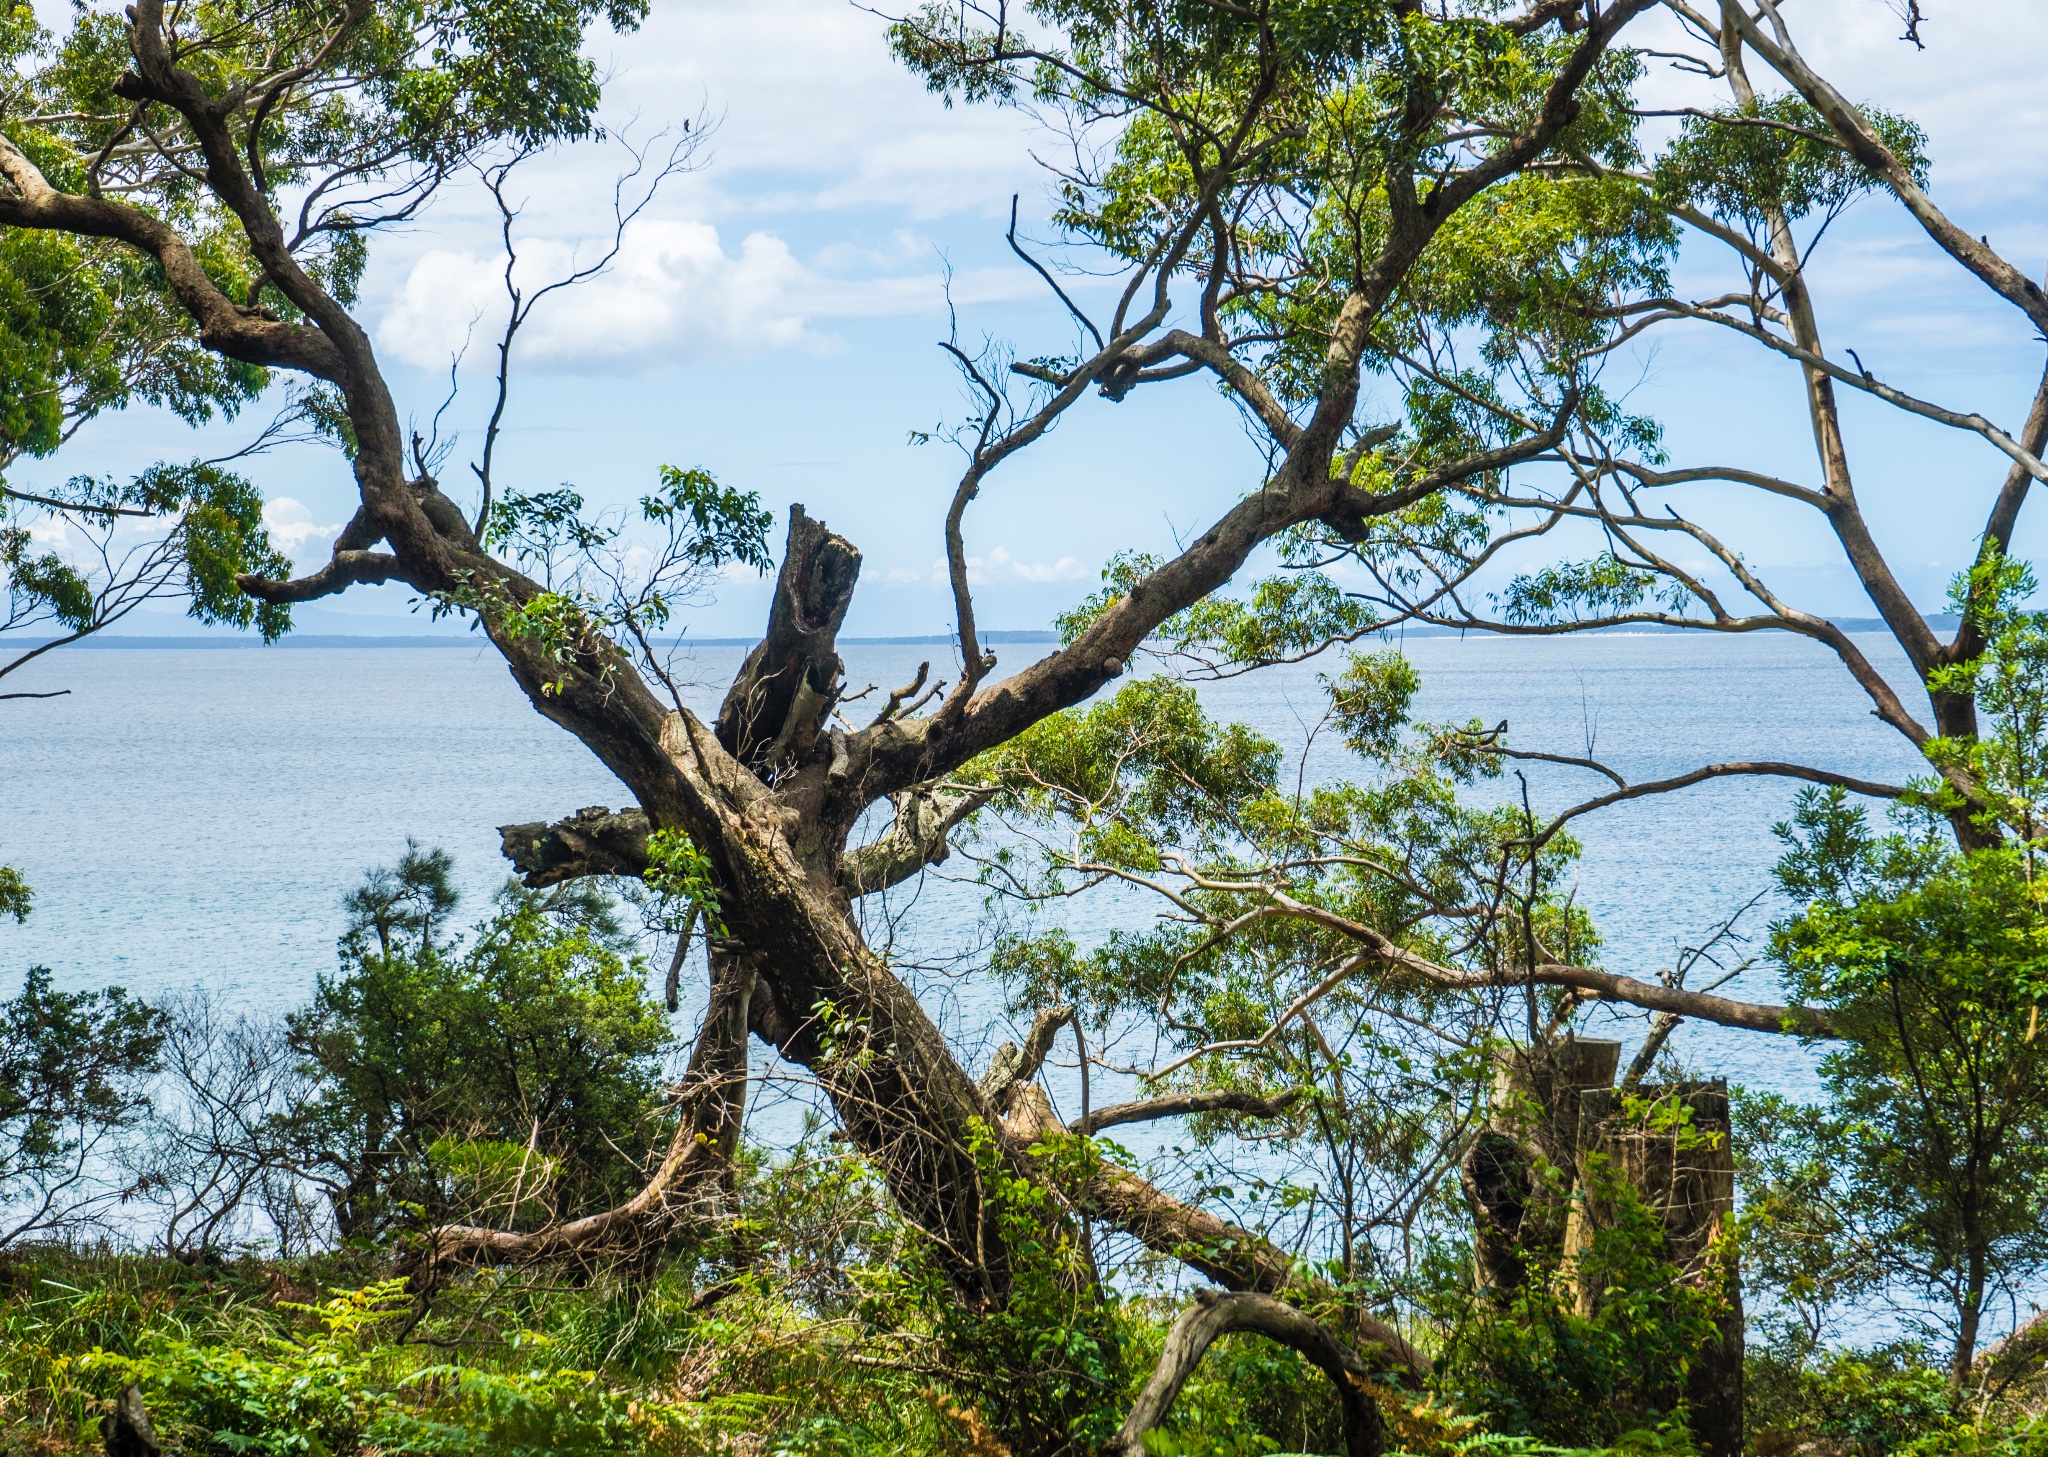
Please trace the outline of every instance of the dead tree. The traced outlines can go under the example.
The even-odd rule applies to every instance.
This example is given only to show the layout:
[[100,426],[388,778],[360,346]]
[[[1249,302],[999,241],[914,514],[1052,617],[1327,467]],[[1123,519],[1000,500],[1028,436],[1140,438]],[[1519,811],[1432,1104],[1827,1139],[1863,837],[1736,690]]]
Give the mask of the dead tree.
[[1548,1045],[1508,1049],[1497,1055],[1487,1120],[1460,1164],[1461,1181],[1474,1215],[1476,1280],[1482,1290],[1509,1292],[1524,1283],[1528,1255],[1563,1251],[1566,1216],[1576,1182],[1582,1095],[1612,1088],[1621,1050],[1619,1042],[1572,1038]]

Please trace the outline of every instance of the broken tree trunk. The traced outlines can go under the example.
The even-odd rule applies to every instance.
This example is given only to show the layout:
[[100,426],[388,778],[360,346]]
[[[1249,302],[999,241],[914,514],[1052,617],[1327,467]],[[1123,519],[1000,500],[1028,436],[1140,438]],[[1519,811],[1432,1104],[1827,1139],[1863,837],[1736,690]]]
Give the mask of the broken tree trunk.
[[[1579,1098],[1578,1162],[1580,1197],[1575,1199],[1565,1245],[1566,1264],[1578,1270],[1578,1308],[1588,1316],[1598,1308],[1601,1283],[1585,1262],[1599,1230],[1612,1226],[1612,1201],[1601,1192],[1624,1182],[1658,1215],[1663,1227],[1666,1257],[1694,1287],[1718,1290],[1724,1300],[1714,1337],[1696,1354],[1683,1389],[1691,1428],[1707,1457],[1742,1457],[1744,1323],[1734,1227],[1734,1173],[1726,1080],[1719,1080],[1640,1089],[1637,1103],[1617,1090],[1587,1090]],[[1681,1105],[1690,1116],[1682,1121],[1656,1116],[1660,1106]],[[1681,1393],[1674,1384],[1666,1410],[1674,1408]]]
[[1546,1047],[1505,1049],[1496,1056],[1487,1120],[1461,1162],[1461,1180],[1475,1219],[1475,1279],[1479,1289],[1506,1293],[1526,1280],[1528,1256],[1554,1256],[1562,1252],[1569,1199],[1576,1171],[1581,1094],[1612,1087],[1621,1045],[1615,1041],[1569,1038]]

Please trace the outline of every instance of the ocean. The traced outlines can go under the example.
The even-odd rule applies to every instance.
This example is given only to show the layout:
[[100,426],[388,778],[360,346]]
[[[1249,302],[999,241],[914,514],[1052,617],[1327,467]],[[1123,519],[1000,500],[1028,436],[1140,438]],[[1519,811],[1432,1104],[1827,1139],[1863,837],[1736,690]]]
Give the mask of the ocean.
[[[22,869],[37,895],[26,926],[0,925],[0,991],[32,964],[50,965],[61,988],[118,984],[145,996],[201,985],[254,1012],[297,1006],[333,961],[343,893],[366,869],[396,860],[409,838],[453,853],[471,918],[507,875],[494,827],[626,800],[623,789],[578,742],[534,713],[486,644],[61,650],[9,679],[10,690],[71,689],[63,698],[0,702],[0,861]],[[1725,759],[1801,760],[1897,783],[1916,762],[1823,648],[1782,634],[1730,637],[1663,633],[1540,639],[1413,637],[1401,645],[1421,673],[1420,719],[1508,721],[1515,745],[1606,760],[1634,782]],[[1649,977],[1770,884],[1774,823],[1787,815],[1797,785],[1778,779],[1734,779],[1612,807],[1575,822],[1584,850],[1578,893],[1606,940],[1600,959],[1611,970]],[[998,994],[972,968],[992,918],[958,856],[914,893],[890,897],[897,954],[924,967],[933,1009],[976,1065],[991,1041],[1011,1035]],[[1200,686],[1211,713],[1251,723],[1296,755],[1322,712],[1325,660]],[[1687,1023],[1673,1045],[1697,1072],[1803,1098],[1816,1092],[1810,1055],[1782,1038]],[[848,646],[850,684],[899,685],[945,645]],[[1603,791],[1606,781],[1584,770],[1529,764],[1529,792],[1539,815]],[[693,650],[693,707],[712,712],[744,649],[714,645]],[[1120,894],[1081,905],[1073,924],[1083,938],[1153,913],[1140,898]],[[1302,766],[1310,782],[1358,771],[1334,734],[1320,735]],[[1774,975],[1760,964],[1730,983],[1728,994],[1773,998]],[[1863,649],[1904,682],[1904,664],[1887,638],[1863,636]],[[1009,672],[1049,648],[1016,642],[999,648]],[[1741,922],[1758,951],[1772,909],[1767,899]],[[1640,1020],[1627,1017],[1613,1035],[1639,1036]],[[1485,791],[1519,795],[1512,776]]]
[[[22,869],[37,895],[27,924],[0,923],[0,995],[12,995],[29,965],[48,964],[62,989],[120,985],[146,997],[206,987],[231,1009],[266,1017],[300,1006],[335,958],[343,895],[367,869],[395,861],[410,840],[452,852],[465,899],[457,920],[480,920],[507,873],[495,827],[624,801],[622,787],[570,736],[535,714],[487,644],[466,640],[442,645],[160,646],[55,652],[7,681],[9,690],[70,689],[66,697],[0,702],[0,861]],[[1420,671],[1419,720],[1508,722],[1516,746],[1603,759],[1634,782],[1736,758],[1798,760],[1895,783],[1920,771],[1915,754],[1880,723],[1832,655],[1796,637],[1656,634],[1537,639],[1413,637],[1400,645]],[[1584,849],[1577,894],[1601,930],[1606,968],[1649,978],[1772,884],[1773,824],[1787,816],[1798,785],[1778,779],[1732,779],[1612,807],[1574,822]],[[865,903],[871,943],[883,942],[976,1072],[999,1041],[1021,1035],[980,964],[1003,910],[989,906],[963,856],[912,884]],[[1211,714],[1247,722],[1280,742],[1310,783],[1360,770],[1333,733],[1310,736],[1324,709],[1326,660],[1199,686]],[[1819,1096],[1815,1051],[1781,1037],[1686,1022],[1671,1043],[1690,1073],[1809,1101]],[[818,1100],[805,1079],[756,1043],[749,1134],[773,1146],[792,1139]],[[906,684],[924,658],[949,677],[946,644],[848,645],[849,686]],[[1128,891],[1086,897],[1065,911],[1083,944],[1117,925],[1142,925],[1158,905]],[[1608,782],[1582,769],[1526,764],[1529,797],[1539,816],[1599,794]],[[693,651],[691,706],[712,713],[745,649],[711,644]],[[1908,1304],[1880,1297],[1847,1314],[1840,1334],[1864,1343],[1900,1335]],[[1140,1158],[1172,1158],[1175,1123],[1117,1130]],[[1774,975],[1761,959],[1726,986],[1727,995],[1778,1000]],[[1124,1068],[1157,1065],[1151,1040],[1128,1032],[1101,1051]],[[1056,1108],[1077,1112],[1077,1069],[1057,1054],[1046,1070]],[[1644,1014],[1597,1009],[1589,1033],[1639,1040]],[[1903,688],[1911,679],[1889,638],[1862,634],[1859,645]],[[1740,922],[1756,955],[1776,907],[1768,896]],[[1132,1095],[1131,1077],[1096,1073],[1096,1106]],[[702,1009],[701,970],[674,1024],[685,1043]],[[1046,644],[1006,643],[999,674],[1050,650]],[[650,945],[649,983],[659,984],[669,948]],[[1481,791],[1519,797],[1512,775]]]

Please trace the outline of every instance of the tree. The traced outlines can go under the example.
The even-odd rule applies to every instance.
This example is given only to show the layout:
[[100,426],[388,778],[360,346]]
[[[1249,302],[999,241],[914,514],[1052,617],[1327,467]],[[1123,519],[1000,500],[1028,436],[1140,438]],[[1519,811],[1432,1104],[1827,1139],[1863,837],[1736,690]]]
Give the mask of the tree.
[[[1774,950],[1795,990],[1827,1008],[1842,1039],[1820,1064],[1833,1101],[1824,1112],[1763,1100],[1753,1105],[1751,1138],[1767,1183],[1760,1214],[1791,1237],[1766,1241],[1766,1274],[1776,1276],[1815,1334],[1829,1302],[1898,1280],[1940,1303],[1952,1338],[1951,1383],[1969,1381],[1987,1301],[2048,1267],[2040,1226],[2048,1205],[2048,1079],[2039,1040],[2043,968],[2038,836],[2048,724],[2048,619],[2017,606],[2034,588],[2028,571],[1993,558],[1958,580],[1953,593],[1985,652],[1935,678],[1936,688],[1970,695],[1984,715],[1982,736],[1933,744],[1929,755],[1954,772],[1925,784],[1899,812],[1910,817],[1904,831],[1880,837],[1840,790],[1807,791],[1783,836],[1790,846],[1777,875],[1799,911],[1774,928]],[[2016,831],[2010,843],[1951,849],[1939,834],[1962,816],[1985,839]]]
[[110,1142],[147,1107],[147,1075],[154,1070],[164,1034],[161,1014],[117,988],[75,994],[55,991],[48,967],[30,967],[20,993],[0,1006],[0,1189],[0,1249],[32,1233],[60,1231],[86,1217],[103,1201],[91,1178],[93,1160],[108,1153]]
[[615,1203],[641,1181],[638,1154],[660,1116],[660,1058],[670,1042],[666,1024],[644,990],[645,965],[624,955],[625,937],[607,902],[583,885],[544,894],[509,886],[467,946],[438,928],[456,908],[446,853],[411,847],[396,868],[371,872],[345,899],[351,921],[341,943],[341,971],[320,979],[311,1006],[293,1017],[290,1036],[315,1080],[295,1118],[305,1166],[318,1165],[344,1237],[369,1238],[416,1220],[419,1211],[532,1227]]
[[[1681,299],[1652,275],[1630,280],[1581,312],[1627,326],[1592,342],[1557,341],[1589,362],[1625,344],[1703,325],[1754,343],[1759,367],[1778,366],[1813,429],[1818,477],[1667,459],[1655,421],[1608,429],[1583,416],[1541,461],[1557,470],[1547,481],[1525,472],[1509,487],[1478,477],[1451,488],[1473,510],[1501,510],[1507,522],[1379,567],[1375,601],[1386,615],[1512,634],[1552,634],[1639,623],[1718,633],[1789,631],[1826,646],[1869,698],[1875,715],[1921,753],[1953,790],[1947,813],[1959,844],[1973,847],[2032,832],[1979,802],[1967,760],[1981,731],[1978,686],[1966,669],[1987,651],[1985,604],[2003,591],[1995,566],[2009,551],[2031,484],[2048,479],[2048,375],[2044,375],[2022,428],[2008,433],[1972,407],[1938,403],[1886,382],[1852,349],[1829,352],[1813,284],[1831,265],[1826,235],[1847,210],[1867,201],[1893,203],[1966,285],[1984,287],[2030,337],[2048,325],[2048,294],[1981,237],[1967,230],[1933,201],[1924,135],[1910,119],[1850,102],[1803,57],[1780,13],[1667,0],[1684,42],[1663,58],[1702,89],[1696,105],[1679,109],[1676,137],[1657,155],[1620,167],[1584,151],[1550,166],[1550,175],[1621,188],[1643,214],[1616,213],[1609,236],[1647,238],[1645,216],[1726,270],[1726,288],[1707,298]],[[1839,398],[1845,388],[1901,414],[1976,438],[1998,455],[2002,470],[1975,535],[1980,571],[1966,578],[1954,634],[1944,642],[1910,598],[1857,492],[1854,441]],[[1906,658],[1926,701],[1918,710],[1890,684],[1849,631],[1775,587],[1743,543],[1715,526],[1716,501],[1750,491],[1815,512]],[[1615,789],[1568,814],[1734,776],[1777,775],[1896,801],[1912,787],[1863,780],[1827,763],[1715,762],[1661,781],[1633,784],[1605,766],[1565,759],[1609,776]],[[1563,527],[1595,536],[1597,552],[1520,572],[1483,607],[1469,586],[1475,573],[1521,543]],[[1501,417],[1495,368],[1468,388],[1471,405]],[[1850,319],[1884,304],[1873,296],[1843,310]]]
[[[261,496],[247,480],[221,468],[225,461],[161,462],[124,481],[78,477],[57,491],[33,491],[8,483],[4,474],[21,460],[51,456],[91,419],[139,403],[167,409],[192,425],[234,415],[262,393],[272,376],[261,366],[207,349],[153,259],[101,234],[9,230],[0,240],[0,579],[6,597],[0,632],[55,631],[54,639],[0,655],[0,679],[50,650],[110,626],[153,598],[184,596],[196,619],[259,627],[268,641],[286,628],[290,614],[249,602],[234,586],[240,572],[289,570],[261,527]],[[28,72],[53,60],[49,37],[25,8],[0,21],[0,52],[8,74],[0,93],[11,116],[33,118],[42,107]],[[136,176],[132,121],[96,160],[93,187],[120,190]],[[318,415],[319,399],[301,395],[257,443],[274,443],[295,422]],[[215,268],[227,263],[218,228],[206,227],[197,245]],[[37,549],[30,528],[41,526],[64,535],[69,551]],[[105,24],[78,51],[106,41]],[[342,273],[335,281],[347,293],[354,274]],[[0,692],[0,699],[55,695]]]
[[1793,1235],[1820,1236],[1831,1258],[1820,1266],[1822,1289],[1834,1294],[1901,1283],[1935,1301],[1951,1338],[1950,1380],[1959,1388],[1970,1380],[1987,1302],[2022,1286],[2048,1264],[2040,1223],[2048,1207],[2048,1074],[2038,1038],[2042,932],[2039,900],[2023,851],[1995,849],[1957,857],[1902,836],[1880,839],[1843,801],[1815,796],[1803,804],[1796,824],[1804,834],[1786,874],[1799,884],[1812,866],[1838,885],[1819,891],[1777,933],[1778,950],[1795,985],[1830,1007],[1849,1035],[1821,1060],[1831,1102],[1824,1111],[1764,1102],[1754,1112],[1754,1132],[1767,1182],[1787,1196],[1779,1217]]

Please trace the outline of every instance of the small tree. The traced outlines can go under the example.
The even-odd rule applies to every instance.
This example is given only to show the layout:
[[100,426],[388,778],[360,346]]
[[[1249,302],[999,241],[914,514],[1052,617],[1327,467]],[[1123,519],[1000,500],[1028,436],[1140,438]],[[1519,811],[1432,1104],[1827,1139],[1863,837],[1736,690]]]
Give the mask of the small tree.
[[1770,1203],[1771,1222],[1791,1227],[1757,1242],[1765,1251],[1785,1240],[1823,1253],[1797,1296],[1903,1284],[1937,1302],[1952,1340],[1951,1381],[1968,1382],[1988,1298],[2023,1287],[2048,1261],[2048,1040],[2041,1037],[2039,1002],[2048,985],[2048,922],[2030,848],[1944,853],[1925,833],[1877,837],[1837,790],[1802,798],[1779,877],[1804,907],[1775,930],[1774,948],[1796,990],[1831,1009],[1843,1037],[1820,1061],[1831,1104],[1826,1109],[1799,1109],[1772,1098],[1753,1101],[1747,1118],[1753,1158],[1769,1190],[1790,1196]]
[[87,1216],[104,1196],[93,1180],[94,1160],[147,1106],[145,1077],[154,1069],[164,1035],[161,1014],[117,988],[76,994],[55,991],[48,967],[31,967],[20,994],[0,1005],[0,1249],[30,1234],[56,1232]]
[[[1840,1038],[1820,1064],[1832,1101],[1826,1110],[1796,1109],[1778,1099],[1751,1100],[1748,1118],[1753,1154],[1768,1186],[1758,1207],[1763,1222],[1785,1226],[1784,1237],[1756,1241],[1768,1275],[1787,1292],[1815,1338],[1826,1301],[1898,1281],[1940,1303],[1952,1338],[1951,1381],[1968,1381],[1987,1300],[2048,1266],[2048,1042],[2041,1038],[2040,998],[2048,991],[2048,932],[2038,832],[2048,794],[2048,616],[2018,607],[2036,586],[2030,570],[1991,553],[1958,579],[1951,593],[1982,653],[1937,672],[1930,686],[1974,701],[1983,732],[1928,742],[1925,752],[1942,772],[1918,785],[1901,809],[1902,831],[1879,836],[1840,788],[1807,791],[1781,835],[1789,845],[1777,879],[1801,909],[1774,928],[1773,948],[1795,993],[1828,1007]],[[1957,851],[1941,832],[1960,822],[1991,845]]]
[[322,1128],[334,1182],[336,1219],[344,1236],[375,1236],[403,1217],[405,1204],[475,1215],[494,1205],[501,1220],[529,1225],[620,1197],[640,1177],[636,1155],[660,1106],[660,1057],[670,1043],[665,1020],[644,989],[645,967],[624,954],[625,937],[603,900],[586,888],[546,895],[509,886],[467,946],[437,929],[456,904],[447,855],[411,848],[396,868],[373,872],[346,898],[352,922],[342,940],[340,974],[321,978],[311,1007],[294,1019],[294,1037],[322,1084],[308,1116]]

